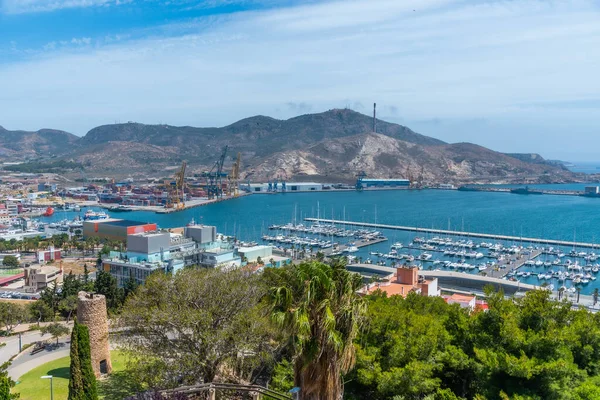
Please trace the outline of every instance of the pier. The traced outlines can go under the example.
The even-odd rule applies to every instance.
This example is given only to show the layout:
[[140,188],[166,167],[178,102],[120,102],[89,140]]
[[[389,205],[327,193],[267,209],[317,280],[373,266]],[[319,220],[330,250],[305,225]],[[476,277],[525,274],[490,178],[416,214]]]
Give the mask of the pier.
[[440,235],[450,235],[463,237],[486,238],[484,239],[498,240],[513,241],[560,246],[564,246],[596,249],[600,248],[600,244],[591,243],[568,241],[549,239],[512,236],[462,231],[455,231],[439,229],[413,227],[407,226],[382,224],[378,223],[371,223],[351,221],[346,221],[317,218],[305,218],[306,221],[322,223],[357,226],[379,229],[399,230],[404,231],[435,234]]
[[504,260],[499,263],[499,265],[493,267],[489,267],[482,272],[485,272],[487,276],[495,278],[500,278],[505,276],[509,273],[519,269],[521,267],[528,261],[537,258],[542,252],[539,250],[533,250],[529,256],[525,256],[521,254],[511,255],[508,260]]
[[[379,238],[381,239],[363,240],[357,240],[354,242],[355,247],[360,248],[384,242],[388,240],[387,238]],[[349,245],[340,244],[337,249],[334,250],[333,247],[328,248],[319,250],[327,256],[330,256],[334,252],[344,252]]]

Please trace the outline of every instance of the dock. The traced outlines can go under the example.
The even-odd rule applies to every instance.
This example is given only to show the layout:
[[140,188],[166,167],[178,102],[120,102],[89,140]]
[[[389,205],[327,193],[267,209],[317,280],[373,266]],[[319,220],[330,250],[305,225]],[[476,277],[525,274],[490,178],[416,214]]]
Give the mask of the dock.
[[464,237],[482,238],[486,239],[512,241],[561,246],[588,248],[596,249],[600,248],[600,244],[592,243],[568,241],[549,239],[513,236],[462,231],[455,231],[439,229],[413,227],[407,226],[382,224],[378,223],[371,223],[351,221],[346,221],[317,218],[305,218],[306,221],[322,223],[345,225],[358,226],[370,228],[381,229],[397,230],[422,233],[428,233],[440,235],[448,235]]
[[[388,240],[387,238],[380,238],[382,239],[364,240],[358,240],[354,241],[354,245],[358,248],[366,247],[372,245],[384,242]],[[331,247],[325,249],[319,250],[325,254],[325,256],[329,256],[332,252],[337,251],[343,252],[343,251],[349,246],[340,244],[336,250],[335,250]]]
[[517,270],[521,267],[528,261],[537,258],[542,252],[539,250],[534,250],[527,256],[520,254],[515,254],[510,256],[509,259],[501,261],[498,265],[485,269],[486,276],[498,278],[504,277],[509,273]]

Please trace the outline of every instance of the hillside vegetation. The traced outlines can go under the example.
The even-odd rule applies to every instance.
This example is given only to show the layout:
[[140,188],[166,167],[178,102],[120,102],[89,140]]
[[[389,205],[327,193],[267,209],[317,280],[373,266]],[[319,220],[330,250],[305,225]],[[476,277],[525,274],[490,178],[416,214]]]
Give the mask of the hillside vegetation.
[[230,168],[238,152],[242,155],[242,178],[260,181],[278,179],[293,180],[341,181],[351,182],[359,172],[365,171],[369,177],[385,178],[400,177],[427,182],[479,183],[496,182],[560,182],[576,180],[576,176],[561,165],[548,162],[536,154],[504,154],[470,143],[448,144],[440,140],[419,134],[404,126],[377,120],[377,133],[372,132],[372,118],[348,109],[334,109],[323,113],[302,115],[285,121],[263,116],[250,117],[221,128],[203,128],[133,123],[106,125],[94,128],[81,138],[59,131],[20,132],[0,130],[0,149],[7,160],[22,159],[24,155],[46,157],[50,154],[60,154],[63,159],[84,164],[90,174],[143,174],[159,176],[185,159],[193,172],[201,172],[211,168],[225,146],[229,146],[226,169]]

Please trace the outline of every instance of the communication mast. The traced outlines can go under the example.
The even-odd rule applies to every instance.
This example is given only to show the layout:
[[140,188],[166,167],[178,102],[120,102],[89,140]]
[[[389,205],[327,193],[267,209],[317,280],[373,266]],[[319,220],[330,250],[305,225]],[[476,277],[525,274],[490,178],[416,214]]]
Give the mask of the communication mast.
[[376,103],[374,103],[373,112],[373,133],[376,133],[376,127],[377,129],[376,120]]

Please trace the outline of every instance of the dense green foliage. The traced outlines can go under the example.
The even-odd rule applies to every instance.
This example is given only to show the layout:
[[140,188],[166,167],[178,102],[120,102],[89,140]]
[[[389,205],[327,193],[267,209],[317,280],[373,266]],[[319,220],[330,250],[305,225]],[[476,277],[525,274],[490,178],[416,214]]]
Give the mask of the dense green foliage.
[[111,312],[115,312],[119,310],[123,304],[124,298],[124,293],[123,289],[118,288],[117,279],[109,273],[101,270],[99,270],[96,276],[96,280],[94,284],[94,288],[95,292],[104,295],[106,298],[107,309]]
[[215,380],[251,383],[269,381],[271,388],[284,392],[295,386],[302,387],[302,399],[326,399],[330,398],[400,400],[600,400],[600,315],[572,308],[571,303],[552,301],[548,291],[531,291],[521,298],[505,298],[504,293],[486,292],[489,310],[472,312],[438,297],[426,297],[411,293],[405,298],[378,293],[362,298],[355,293],[361,281],[339,265],[329,266],[316,261],[277,269],[266,268],[263,274],[186,269],[173,276],[155,274],[129,296],[120,318],[124,343],[135,361],[132,373],[141,384],[162,388]]
[[89,333],[88,329],[85,325],[79,324],[75,320],[71,340],[71,345],[70,358],[71,362],[70,367],[69,395],[68,400],[98,400],[98,395],[96,381],[91,362],[91,355]]
[[15,303],[11,302],[0,302],[0,323],[4,328],[6,332],[11,333],[14,327],[20,323],[25,322],[30,318],[25,307],[20,304]]
[[260,301],[267,294],[267,288],[261,281],[261,276],[238,270],[229,272],[203,269],[185,269],[172,276],[159,273],[153,274],[129,298],[119,317],[119,325],[124,328],[119,340],[135,359],[130,372],[136,375],[140,382],[152,387],[162,388],[213,381],[217,375],[222,380],[253,382],[271,361],[278,348],[278,332],[270,325],[265,308]]
[[40,329],[41,334],[44,335],[48,334],[52,336],[51,337],[56,339],[57,344],[60,337],[65,335],[69,333],[69,329],[64,325],[59,323],[54,323],[44,326]]
[[[81,291],[93,291],[106,296],[107,307],[110,312],[117,312],[121,307],[125,297],[123,289],[118,288],[116,278],[104,271],[98,271],[96,281],[86,281],[86,275],[79,277],[71,273],[65,276],[62,287],[60,291],[54,283],[43,290],[40,296],[40,300],[33,304],[42,303],[32,307],[31,312],[35,319],[46,321],[53,319],[59,311],[68,321],[76,311],[77,305],[77,294]],[[131,293],[135,288],[129,287]]]
[[319,262],[307,262],[280,269],[268,269],[265,275],[271,286],[269,298],[272,308],[271,316],[276,326],[281,327],[288,336],[293,350],[294,372],[294,384],[303,388],[302,399],[327,399],[334,400],[339,399],[343,392],[342,375],[350,371],[354,364],[355,350],[353,343],[363,319],[365,308],[361,298],[355,292],[363,285],[360,276],[349,272],[341,265],[330,266]]
[[8,375],[7,371],[10,363],[6,362],[0,366],[0,400],[15,400],[19,398],[19,394],[11,394],[11,388],[15,386],[15,382]]
[[83,393],[83,378],[81,365],[81,361],[79,355],[79,343],[78,339],[79,335],[79,325],[76,319],[74,325],[71,335],[70,354],[70,376],[68,390],[68,400],[81,400],[84,398]]
[[5,255],[2,262],[2,267],[9,268],[15,268],[19,267],[20,263],[17,257],[13,255]]
[[502,293],[488,293],[489,311],[469,313],[457,305],[447,305],[442,298],[427,297],[411,294],[405,299],[399,296],[372,295],[368,297],[369,311],[369,327],[357,341],[357,362],[355,370],[347,377],[351,381],[346,387],[349,398],[394,399],[396,395],[406,399],[422,399],[428,396],[442,396],[443,390],[450,391],[461,398],[498,399],[597,399],[596,377],[600,371],[600,316],[582,310],[573,311],[569,303],[560,303],[550,300],[548,291],[535,291],[518,300],[505,299]]

